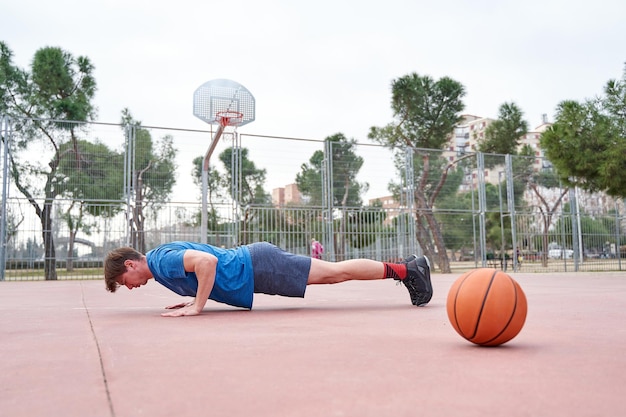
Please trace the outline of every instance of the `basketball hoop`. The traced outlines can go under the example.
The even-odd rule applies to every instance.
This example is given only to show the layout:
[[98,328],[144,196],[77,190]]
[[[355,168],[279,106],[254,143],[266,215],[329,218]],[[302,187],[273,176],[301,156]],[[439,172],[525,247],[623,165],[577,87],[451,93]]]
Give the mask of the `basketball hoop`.
[[[208,225],[208,174],[210,158],[225,130],[226,126],[235,126],[235,132],[237,127],[245,125],[255,120],[255,100],[251,93],[242,85],[231,80],[223,79],[216,79],[204,83],[194,91],[193,100],[193,115],[205,122],[212,125],[219,124],[218,129],[212,134],[212,138],[203,160],[202,167],[202,202],[200,239],[201,243],[207,243]],[[231,133],[230,137],[236,137],[235,133]]]
[[224,127],[229,126],[236,126],[240,125],[243,121],[243,113],[241,112],[226,110],[228,111],[220,111],[216,113],[216,117],[215,119],[220,125]]
[[195,90],[193,102],[193,115],[212,125],[231,126],[243,126],[255,120],[255,100],[251,93],[242,85],[231,80],[223,79],[214,79],[203,84]]

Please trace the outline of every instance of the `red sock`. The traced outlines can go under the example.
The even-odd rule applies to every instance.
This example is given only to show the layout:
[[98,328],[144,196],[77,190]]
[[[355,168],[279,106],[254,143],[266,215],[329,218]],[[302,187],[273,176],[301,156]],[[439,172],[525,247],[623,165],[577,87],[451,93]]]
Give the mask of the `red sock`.
[[407,269],[405,264],[401,264],[389,263],[384,262],[385,270],[385,274],[384,278],[392,278],[401,280],[407,277]]

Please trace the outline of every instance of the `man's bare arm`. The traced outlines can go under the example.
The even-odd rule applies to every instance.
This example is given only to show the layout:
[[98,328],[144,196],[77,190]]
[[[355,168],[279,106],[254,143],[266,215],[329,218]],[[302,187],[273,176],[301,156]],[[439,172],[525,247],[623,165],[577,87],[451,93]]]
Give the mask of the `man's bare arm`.
[[217,263],[217,258],[211,254],[195,250],[186,250],[183,258],[185,271],[195,273],[198,280],[198,288],[194,302],[170,312],[163,313],[162,316],[172,317],[197,315],[201,313],[214,286]]

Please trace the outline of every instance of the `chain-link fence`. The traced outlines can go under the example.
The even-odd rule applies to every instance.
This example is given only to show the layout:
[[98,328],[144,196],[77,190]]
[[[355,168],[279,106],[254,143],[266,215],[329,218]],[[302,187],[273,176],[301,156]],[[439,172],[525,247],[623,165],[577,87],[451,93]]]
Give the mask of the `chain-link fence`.
[[[480,266],[536,272],[622,270],[626,242],[623,201],[563,187],[545,159],[459,152],[455,147],[441,151],[408,148],[391,150],[377,145],[358,143],[339,134],[325,139],[286,138],[230,132],[226,132],[212,156],[208,184],[207,243],[226,247],[266,240],[294,253],[310,255],[312,238],[320,241],[325,249],[322,258],[333,261],[362,257],[394,262],[416,252],[429,255],[438,271],[453,272]],[[201,160],[213,134],[209,131],[103,124],[83,124],[43,120],[13,120],[1,118],[0,172],[2,183],[2,203],[0,207],[0,277],[4,280],[78,279],[102,277],[102,259],[111,248],[129,245],[144,251],[171,240],[201,241]]]

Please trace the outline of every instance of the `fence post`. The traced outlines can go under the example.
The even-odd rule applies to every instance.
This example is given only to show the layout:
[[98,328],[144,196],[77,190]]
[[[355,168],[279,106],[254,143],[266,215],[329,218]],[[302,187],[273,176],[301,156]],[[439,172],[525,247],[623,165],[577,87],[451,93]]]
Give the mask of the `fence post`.
[[578,200],[578,187],[570,188],[570,203],[571,201],[570,209],[572,217],[571,224],[572,222],[572,243],[574,266],[575,273],[579,271],[579,266],[583,259],[582,233]]
[[125,246],[131,246],[132,228],[132,215],[133,182],[135,141],[135,131],[133,126],[127,124],[125,127],[125,148],[124,171],[124,190],[126,205],[125,210],[126,224],[126,228]]
[[[241,139],[237,132],[233,132],[232,136],[231,171],[231,220],[230,224],[231,246],[237,246],[243,242],[250,243],[249,236],[245,236],[250,230],[249,224],[241,225],[241,210],[250,210],[250,207],[242,207],[241,204],[243,197],[242,189],[243,189],[242,149]],[[243,216],[244,220],[247,217]]]
[[414,161],[414,148],[407,146],[405,153],[405,178],[406,182],[405,191],[406,204],[408,216],[403,216],[401,217],[407,219],[406,232],[408,247],[408,252],[401,251],[400,255],[404,257],[417,253],[416,243],[416,231],[414,205],[415,199]]
[[8,156],[9,148],[8,144],[11,137],[11,124],[9,118],[5,116],[0,116],[0,136],[2,139],[2,195],[2,202],[0,206],[0,282],[5,280],[6,259],[7,241],[6,235],[7,233],[7,214],[8,206],[7,199],[8,193],[9,175]]
[[[616,202],[615,207],[615,219],[616,217],[615,226],[616,249],[615,251],[618,262],[618,270],[622,271],[621,258],[621,249],[620,251],[621,241],[620,237],[622,229],[621,222],[623,218],[623,213],[620,214],[618,205]],[[624,205],[626,208],[626,199],[623,199]]]
[[517,271],[519,267],[517,253],[518,253],[516,225],[514,185],[513,176],[513,166],[511,154],[505,154],[505,164],[507,183],[507,202],[511,225],[512,253],[513,270]]
[[479,232],[480,248],[482,263],[482,267],[487,267],[486,250],[486,221],[485,217],[486,209],[486,195],[484,170],[484,154],[481,152],[477,152],[477,171],[479,214]]
[[333,177],[332,154],[332,143],[329,141],[324,141],[324,158],[322,162],[322,214],[324,226],[323,240],[327,249],[327,255],[330,261],[336,261],[336,252],[334,242],[333,205]]

